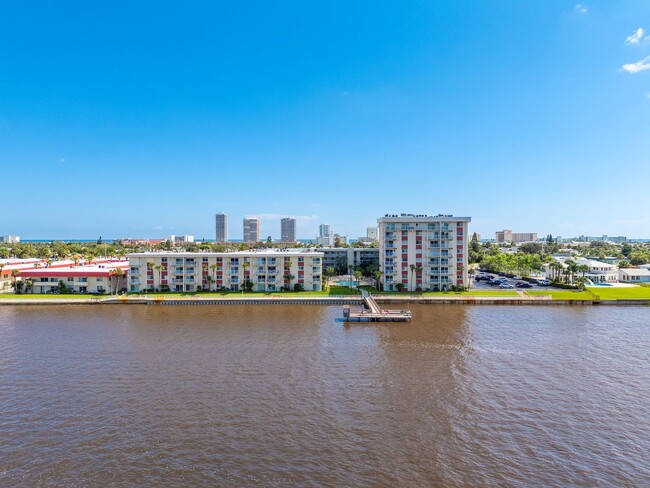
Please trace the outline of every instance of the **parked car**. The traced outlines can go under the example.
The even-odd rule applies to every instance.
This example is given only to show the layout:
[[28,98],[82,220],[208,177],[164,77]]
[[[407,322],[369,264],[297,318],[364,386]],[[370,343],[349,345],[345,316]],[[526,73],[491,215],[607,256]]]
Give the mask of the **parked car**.
[[499,285],[505,283],[507,283],[507,279],[503,277],[499,277],[488,282],[489,285],[494,286]]
[[502,289],[514,289],[514,287],[512,284],[505,282],[503,283],[502,283],[498,286]]
[[542,280],[538,280],[538,284],[541,286],[548,286],[552,283],[550,281],[545,279],[540,279]]
[[526,282],[517,282],[515,285],[516,287],[521,288],[531,288],[534,286]]
[[539,284],[539,280],[535,278],[531,278],[527,281],[529,281],[529,283],[535,284]]
[[475,277],[475,281],[489,281],[493,279],[493,277],[488,275],[478,275]]
[[508,278],[514,278],[515,276],[515,275],[511,273],[507,273],[504,275]]

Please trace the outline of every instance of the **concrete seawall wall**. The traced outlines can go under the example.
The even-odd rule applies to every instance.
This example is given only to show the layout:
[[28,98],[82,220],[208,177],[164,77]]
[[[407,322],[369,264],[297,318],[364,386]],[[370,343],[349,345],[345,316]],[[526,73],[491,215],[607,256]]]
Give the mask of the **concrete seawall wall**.
[[[0,299],[0,305],[36,305],[40,306],[65,305],[114,304],[131,305],[266,305],[270,304],[285,305],[362,305],[362,297],[299,297],[213,298],[182,298],[168,297],[151,299],[135,297],[109,297],[105,298],[75,299],[71,298],[41,299],[17,298]],[[427,297],[375,297],[375,301],[380,304],[394,304],[407,305],[411,304],[452,305],[482,305],[501,306],[508,305],[531,306],[584,305],[625,305],[629,306],[650,305],[650,299],[602,300],[568,300],[528,299],[516,297],[459,297],[449,298]]]

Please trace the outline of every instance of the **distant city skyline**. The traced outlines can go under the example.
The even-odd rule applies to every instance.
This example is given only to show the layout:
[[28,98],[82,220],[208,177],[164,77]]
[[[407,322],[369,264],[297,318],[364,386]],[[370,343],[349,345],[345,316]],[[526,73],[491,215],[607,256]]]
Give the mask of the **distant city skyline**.
[[[315,238],[320,224],[329,223],[334,232],[356,239],[384,213],[421,212],[472,216],[470,231],[488,236],[501,229],[521,229],[541,235],[621,235],[650,238],[650,195],[645,184],[650,178],[650,1],[594,0],[587,2],[377,2],[259,3],[253,10],[246,4],[197,1],[187,5],[115,2],[101,11],[93,3],[55,4],[5,3],[0,34],[0,165],[4,184],[0,234],[16,234],[25,239],[156,237],[182,233],[212,239],[215,235],[215,213],[224,210],[233,224],[250,215],[260,217],[261,237],[280,236],[280,217],[296,217],[299,238]],[[230,226],[233,239],[240,238],[240,224]]]

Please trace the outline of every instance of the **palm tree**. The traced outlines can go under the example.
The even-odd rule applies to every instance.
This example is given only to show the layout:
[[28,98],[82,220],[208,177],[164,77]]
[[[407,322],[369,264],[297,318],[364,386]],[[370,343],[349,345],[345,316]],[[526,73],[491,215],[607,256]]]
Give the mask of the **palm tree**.
[[295,280],[295,276],[291,274],[290,274],[285,277],[288,279],[288,286],[287,288],[290,292],[291,288],[291,283],[294,278]]
[[413,291],[414,289],[412,285],[413,285],[413,276],[415,272],[416,266],[417,265],[412,264],[408,267],[410,267],[411,275],[411,282],[409,288],[410,291]]
[[156,271],[158,271],[158,280],[159,288],[162,289],[161,274],[163,267],[161,264],[155,266]]
[[381,277],[384,273],[380,270],[375,270],[373,273],[376,283],[376,287],[377,291],[380,291],[381,285]]
[[244,261],[242,264],[242,266],[244,270],[244,276],[242,284],[242,294],[243,294],[247,284],[247,277],[246,275],[248,267],[249,269],[250,264],[248,261]]
[[352,281],[352,277],[353,267],[352,265],[348,265],[349,279],[350,284]]
[[20,273],[20,271],[16,269],[15,269],[11,271],[12,279],[12,288],[14,288],[15,292],[18,293],[18,290],[16,286],[17,281],[17,277]]
[[362,274],[363,273],[359,270],[356,270],[354,273],[354,274],[356,281],[356,286],[359,287],[360,281]]
[[582,273],[582,278],[585,278],[585,283],[586,281],[586,280],[585,276],[587,272],[589,272],[590,269],[588,265],[583,264],[578,266],[578,272]]
[[216,273],[217,265],[215,264],[213,264],[209,266],[209,267],[213,274],[212,279],[212,280],[216,285]]
[[211,287],[210,280],[211,282],[208,272],[209,267],[208,263],[203,263],[202,266],[201,283],[202,285],[207,282],[208,284],[208,291],[209,291]]
[[418,288],[417,283],[418,276],[419,276],[421,280],[421,273],[423,269],[424,268],[420,265],[416,265],[415,267],[416,279],[416,289]]
[[46,268],[50,268],[53,262],[53,260],[51,259],[47,259],[46,262]]
[[468,281],[468,291],[471,287],[471,285],[473,277],[476,273],[476,268],[472,267],[470,267],[468,271],[469,276],[470,274],[470,278]]
[[112,278],[114,282],[115,286],[115,294],[116,296],[119,288],[119,282],[120,278],[124,276],[124,271],[120,268],[114,268],[109,271],[109,278]]
[[579,265],[573,260],[568,260],[566,261],[567,269],[567,274],[570,283],[573,283],[573,280],[575,275],[578,271],[578,269]]

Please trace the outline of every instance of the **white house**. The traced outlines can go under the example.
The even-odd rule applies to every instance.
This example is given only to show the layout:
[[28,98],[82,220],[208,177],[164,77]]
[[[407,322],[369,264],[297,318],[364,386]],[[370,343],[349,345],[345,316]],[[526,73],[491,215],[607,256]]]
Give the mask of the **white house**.
[[619,270],[619,281],[623,283],[650,283],[650,269],[641,267],[639,268],[627,268]]

